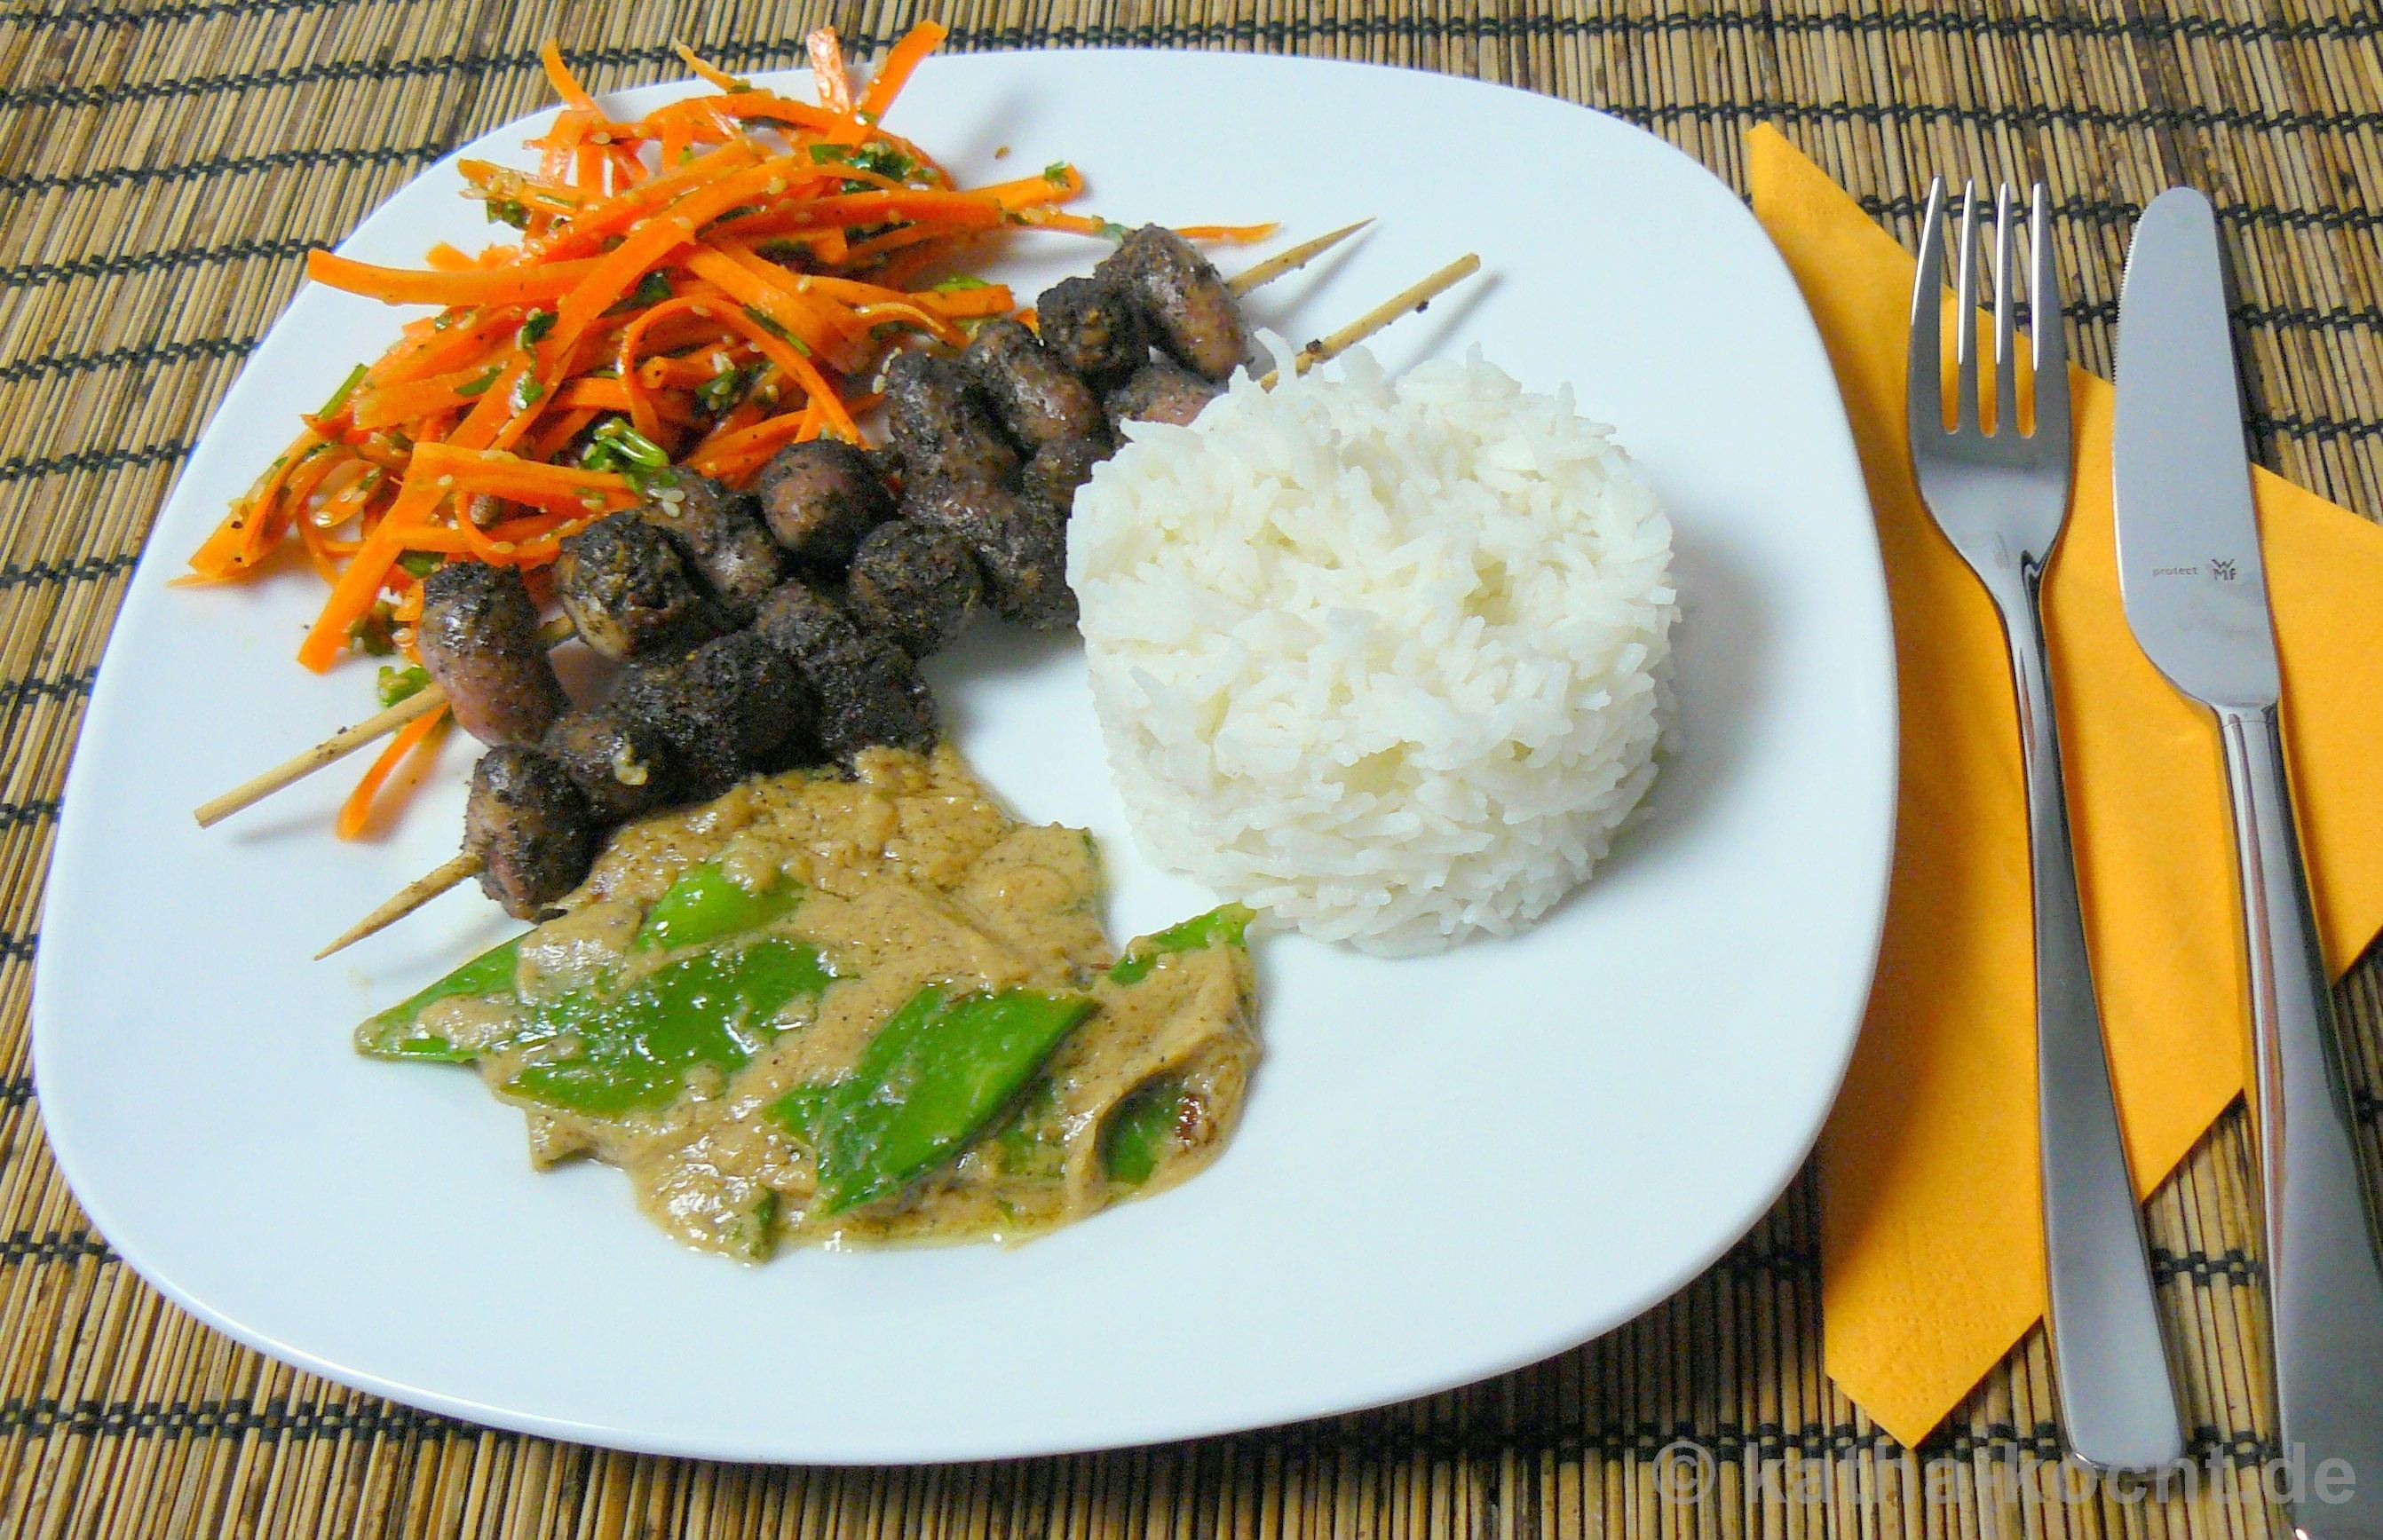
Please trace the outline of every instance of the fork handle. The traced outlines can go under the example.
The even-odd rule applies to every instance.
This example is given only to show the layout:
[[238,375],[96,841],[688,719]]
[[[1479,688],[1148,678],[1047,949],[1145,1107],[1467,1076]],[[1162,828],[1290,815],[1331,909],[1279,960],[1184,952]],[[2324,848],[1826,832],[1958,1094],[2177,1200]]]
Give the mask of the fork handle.
[[2150,1268],[2142,1214],[2121,1134],[2081,918],[2041,610],[2041,567],[2022,572],[2017,602],[2003,605],[2016,683],[2030,824],[2036,968],[2039,1116],[2053,1359],[2069,1448],[2089,1464],[2114,1469],[2149,1469],[2182,1460],[2185,1442]]
[[2383,1265],[2366,1209],[2357,1151],[2359,1137],[2296,831],[2278,709],[2219,708],[2244,899],[2269,1290],[2273,1320],[2279,1435],[2287,1457],[2303,1455],[2312,1474],[2327,1460],[2345,1460],[2360,1475],[2347,1507],[2303,1499],[2295,1511],[2302,1531],[2315,1537],[2383,1534]]

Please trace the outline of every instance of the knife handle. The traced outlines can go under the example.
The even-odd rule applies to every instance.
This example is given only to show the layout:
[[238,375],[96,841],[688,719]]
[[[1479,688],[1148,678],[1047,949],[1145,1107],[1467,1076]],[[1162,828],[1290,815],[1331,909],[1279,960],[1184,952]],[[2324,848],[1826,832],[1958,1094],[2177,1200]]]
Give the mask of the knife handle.
[[2053,1362],[2069,1448],[2089,1465],[2145,1471],[2183,1459],[2185,1441],[2150,1267],[2142,1214],[2122,1139],[2081,917],[2040,607],[2040,568],[2024,569],[2022,602],[2004,605],[2015,675],[2030,824],[2036,966],[2039,1115]]
[[2312,1536],[2362,1534],[2383,1537],[2383,1253],[2365,1200],[2347,1067],[2332,1010],[2331,979],[2318,942],[2292,805],[2278,709],[2218,708],[2244,900],[2254,1070],[2279,1437],[2287,1459],[2303,1458],[2312,1477],[2327,1460],[2345,1460],[2355,1474],[2355,1489],[2344,1504],[2304,1499],[2295,1507],[2300,1527]]

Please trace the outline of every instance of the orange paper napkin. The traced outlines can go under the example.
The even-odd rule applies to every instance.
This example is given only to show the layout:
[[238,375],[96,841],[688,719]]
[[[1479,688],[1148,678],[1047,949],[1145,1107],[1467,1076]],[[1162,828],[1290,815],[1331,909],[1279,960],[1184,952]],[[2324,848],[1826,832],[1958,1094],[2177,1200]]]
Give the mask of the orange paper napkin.
[[[1754,208],[1802,287],[1837,373],[1875,510],[1895,623],[1902,716],[1898,833],[1883,949],[1858,1055],[1821,1145],[1826,1364],[1848,1394],[1907,1446],[1926,1435],[2041,1317],[2046,1305],[2035,1117],[2031,917],[2019,744],[2004,647],[1985,593],[1930,520],[1917,496],[1904,432],[1905,360],[1913,258],[1782,135],[1765,128],[1748,136]],[[2090,944],[2134,1169],[2146,1192],[2167,1175],[2242,1087],[2247,1055],[2243,950],[2222,769],[2212,720],[2170,691],[2132,641],[2116,577],[2110,474],[2111,386],[2079,371],[2072,377],[2077,463],[2075,507],[2047,580],[2047,616]],[[2289,740],[2324,944],[2338,974],[2383,926],[2383,528],[2263,471],[2255,477],[2285,685]]]

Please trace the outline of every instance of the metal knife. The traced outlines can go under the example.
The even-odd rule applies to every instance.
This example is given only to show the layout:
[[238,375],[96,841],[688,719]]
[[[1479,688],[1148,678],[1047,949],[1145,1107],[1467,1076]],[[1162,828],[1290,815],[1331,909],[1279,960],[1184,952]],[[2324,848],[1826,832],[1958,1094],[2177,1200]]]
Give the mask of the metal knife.
[[[2155,198],[2139,221],[2125,270],[2119,313],[2114,452],[2118,561],[2125,610],[2139,645],[2174,686],[2215,710],[2229,786],[2245,918],[2280,1454],[2301,1473],[2294,1527],[2308,1540],[2383,1540],[2383,1240],[2365,1204],[2352,1096],[2299,843],[2280,725],[2280,684],[2251,484],[2215,214],[2201,193],[2179,188]],[[2346,1462],[2347,1482],[2319,1479],[2332,1460]]]

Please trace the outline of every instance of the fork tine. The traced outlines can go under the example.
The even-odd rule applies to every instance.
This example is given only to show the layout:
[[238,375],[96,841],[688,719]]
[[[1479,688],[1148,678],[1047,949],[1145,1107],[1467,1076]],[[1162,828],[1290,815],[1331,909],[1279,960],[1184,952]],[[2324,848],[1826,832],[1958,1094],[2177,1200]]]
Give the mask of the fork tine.
[[1933,437],[1943,434],[1944,417],[1941,351],[1945,180],[1941,177],[1932,179],[1920,237],[1919,265],[1913,292],[1908,361],[1907,402],[1908,431],[1917,434],[1924,423]]
[[2031,262],[2030,277],[2031,341],[2034,365],[2034,425],[2031,437],[2050,436],[2064,446],[2069,439],[2069,390],[2061,294],[2049,221],[2048,192],[2043,183],[2036,182],[2031,189]]
[[1992,430],[1998,435],[2016,435],[2019,428],[2017,384],[2019,368],[2014,335],[2013,207],[2017,194],[2013,186],[2006,182],[1997,185],[1993,278],[1994,292],[1994,342],[1995,408]]
[[1975,312],[1977,301],[1976,222],[1977,189],[1973,180],[1965,183],[1957,237],[1955,328],[1957,368],[1957,408],[1955,428],[1956,433],[1979,431],[1978,384],[1979,363],[1975,337]]

